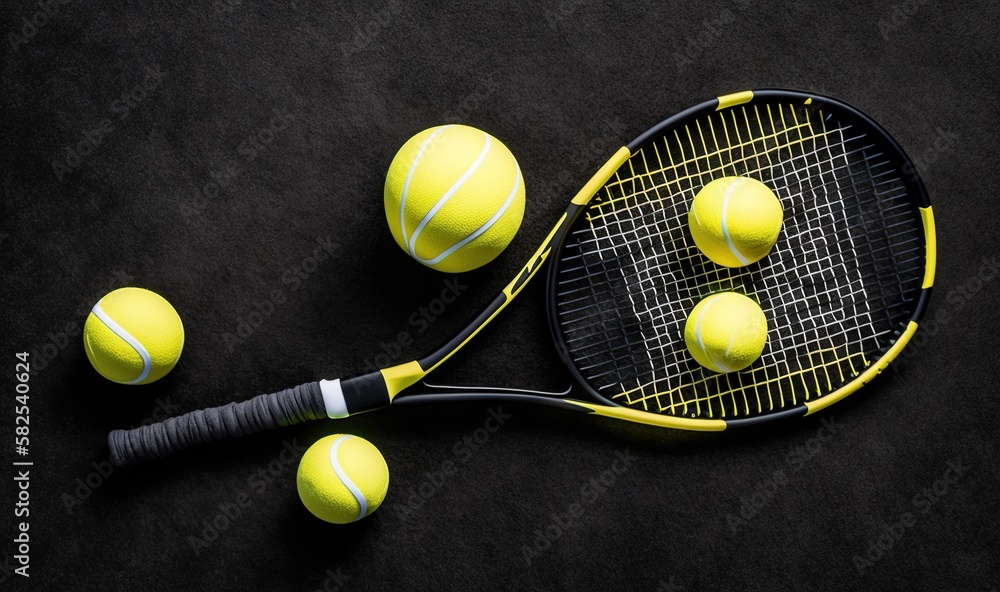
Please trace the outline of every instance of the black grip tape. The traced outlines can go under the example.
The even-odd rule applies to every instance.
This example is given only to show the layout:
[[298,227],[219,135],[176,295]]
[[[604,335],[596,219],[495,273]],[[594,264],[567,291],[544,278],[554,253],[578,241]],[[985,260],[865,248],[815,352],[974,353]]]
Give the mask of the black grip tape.
[[318,382],[311,382],[275,393],[260,395],[247,401],[192,412],[156,423],[129,430],[113,430],[108,437],[111,462],[117,466],[128,466],[167,456],[200,443],[250,434],[274,428],[327,417],[321,390]]

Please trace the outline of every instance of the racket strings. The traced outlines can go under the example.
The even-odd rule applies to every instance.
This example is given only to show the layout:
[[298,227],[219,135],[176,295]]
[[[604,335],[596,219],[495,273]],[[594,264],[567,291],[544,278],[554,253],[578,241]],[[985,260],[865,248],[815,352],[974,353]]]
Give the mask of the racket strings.
[[[562,252],[557,288],[559,318],[570,354],[585,379],[608,399],[643,410],[693,417],[750,417],[822,396],[863,371],[891,341],[912,308],[911,295],[922,277],[923,246],[918,218],[900,173],[863,130],[807,107],[784,105],[748,105],[703,117],[641,147],[597,195],[575,227]],[[688,207],[698,189],[720,176],[751,176],[774,189],[786,213],[780,242],[764,260],[738,270],[714,265],[698,251],[687,230]],[[760,360],[742,372],[718,375],[701,368],[685,350],[682,331],[689,311],[704,296],[727,289],[745,293],[760,303],[769,321],[768,345]]]
[[[678,258],[686,260],[694,264],[703,264],[710,272],[714,272],[715,268],[711,264],[706,262],[703,256],[690,244],[690,248],[686,254],[678,250]],[[817,271],[807,271],[806,277],[814,275],[819,271],[829,274],[835,273],[834,261],[829,258],[825,261],[815,256],[811,266],[816,267]],[[608,262],[609,258],[609,252],[619,248],[616,246],[608,247],[604,247],[599,244],[592,245],[592,252],[600,252],[602,256],[602,261]],[[647,255],[642,261],[644,264],[657,265],[661,268],[669,267],[668,263],[658,256],[651,256]],[[564,290],[564,303],[570,304],[575,301],[572,297],[573,289],[568,290]],[[785,273],[782,264],[774,267],[774,276],[779,276]],[[613,260],[608,264],[609,268],[616,269],[620,266],[619,262]],[[667,223],[679,224],[683,223],[679,217]],[[581,258],[576,256],[571,256],[566,258],[567,261],[572,261]],[[659,292],[658,288],[654,286],[649,286],[648,289],[653,292]],[[849,222],[856,222],[859,216],[854,216]],[[630,257],[634,257],[634,249],[628,251]],[[766,282],[768,277],[762,275],[760,279]],[[735,285],[728,285],[729,289],[735,288]],[[600,296],[608,296],[607,291]],[[634,288],[629,291],[634,294],[635,290]],[[644,230],[651,230],[651,228],[644,228]],[[811,248],[815,252],[815,245]],[[813,214],[819,214],[816,212],[810,212]],[[575,271],[575,269],[571,269],[568,271]],[[570,331],[580,328],[576,327]],[[640,289],[647,289],[645,286]],[[686,218],[686,212],[683,217]],[[697,283],[691,284],[697,286]],[[691,296],[697,296],[696,293]]]

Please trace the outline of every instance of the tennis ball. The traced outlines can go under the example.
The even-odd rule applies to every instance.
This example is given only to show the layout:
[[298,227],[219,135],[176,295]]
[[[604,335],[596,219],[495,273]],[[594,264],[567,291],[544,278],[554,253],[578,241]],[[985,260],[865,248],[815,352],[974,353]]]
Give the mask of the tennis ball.
[[148,384],[165,376],[175,365],[180,357],[184,341],[184,330],[180,317],[168,301],[154,292],[140,288],[128,287],[112,291],[95,304],[85,323],[83,337],[86,354],[94,368],[105,378],[121,384]]
[[522,220],[525,204],[525,193],[522,175],[515,158],[504,144],[486,132],[465,125],[446,125],[427,129],[410,138],[399,150],[389,167],[384,189],[384,205],[387,222],[398,245],[412,257],[426,266],[448,273],[469,271],[490,262],[502,252],[515,236]]
[[699,364],[713,371],[722,373],[738,371],[750,365],[761,355],[767,340],[767,321],[759,305],[747,296],[732,292],[724,292],[707,297],[696,305],[688,317],[684,331],[685,343],[690,353]]
[[337,434],[325,437],[313,444],[306,452],[300,462],[297,473],[297,490],[302,503],[313,515],[327,522],[341,524],[353,522],[373,513],[383,501],[387,492],[389,477],[388,468],[384,459],[376,447],[366,440],[352,435]]
[[728,267],[737,267],[753,263],[763,258],[775,244],[782,225],[783,211],[779,200],[765,184],[747,177],[726,177],[711,181],[700,190],[695,197],[689,212],[689,226],[696,245],[713,262]]

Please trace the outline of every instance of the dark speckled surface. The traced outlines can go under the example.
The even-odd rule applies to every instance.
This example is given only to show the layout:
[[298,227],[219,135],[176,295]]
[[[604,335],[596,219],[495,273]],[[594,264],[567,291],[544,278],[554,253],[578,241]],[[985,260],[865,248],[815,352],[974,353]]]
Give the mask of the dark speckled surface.
[[[3,395],[0,399],[0,583],[12,590],[529,590],[995,590],[1000,584],[996,511],[998,429],[995,260],[1000,254],[996,168],[998,12],[997,3],[847,2],[558,3],[385,1],[340,3],[231,1],[130,3],[19,0],[4,3],[0,241],[3,281]],[[822,417],[719,436],[671,433],[527,406],[502,405],[506,424],[482,441],[490,406],[409,407],[271,432],[127,470],[108,470],[105,435],[115,428],[359,370],[370,364],[416,356],[457,331],[527,259],[572,194],[615,149],[671,113],[720,94],[762,86],[804,89],[838,97],[882,122],[915,160],[937,210],[939,267],[931,318],[905,363]],[[418,129],[457,120],[491,131],[519,158],[529,195],[518,238],[492,265],[460,277],[461,295],[430,323],[411,318],[440,295],[449,278],[411,262],[393,242],[384,221],[381,192],[385,170],[397,148]],[[134,388],[111,385],[90,368],[78,336],[87,311],[104,292],[126,284],[152,288],[176,305],[188,329],[180,366],[155,385]],[[390,493],[381,511],[360,523],[337,528],[312,519],[296,498],[293,473],[304,446],[336,430],[361,435],[379,446],[391,467]],[[539,282],[436,377],[436,381],[558,389],[567,380],[549,343]],[[14,354],[34,351],[31,383],[30,579],[17,575],[12,454]],[[324,243],[333,255],[315,257]]]

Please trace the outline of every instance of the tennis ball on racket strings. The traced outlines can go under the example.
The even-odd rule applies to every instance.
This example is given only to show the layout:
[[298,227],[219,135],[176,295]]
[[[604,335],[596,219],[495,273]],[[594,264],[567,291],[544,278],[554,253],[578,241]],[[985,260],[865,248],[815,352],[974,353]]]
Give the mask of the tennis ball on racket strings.
[[690,231],[697,247],[713,262],[728,267],[738,267],[751,264],[765,257],[774,245],[781,229],[783,214],[782,206],[776,196],[764,183],[748,177],[724,177],[710,182],[699,191],[692,202],[688,218]]
[[387,174],[384,189],[384,203],[386,219],[396,243],[412,257],[424,265],[448,273],[466,272],[486,264],[499,255],[513,239],[521,223],[525,205],[525,192],[522,174],[514,156],[504,144],[486,132],[464,125],[444,125],[425,130],[410,138],[395,155]]
[[749,297],[733,292],[724,292],[707,297],[700,301],[689,314],[684,331],[685,344],[693,357],[702,366],[715,372],[724,373],[741,370],[749,366],[761,355],[767,341],[767,320],[760,306]]
[[356,521],[374,512],[384,500],[388,488],[389,476],[387,464],[378,449],[365,439],[353,435],[337,434],[322,438],[308,448],[299,464],[296,481],[298,494],[304,506],[316,517],[329,523],[344,524]]
[[96,303],[88,316],[83,331],[84,348],[91,365],[105,378],[120,384],[148,384],[165,376],[176,364],[182,352],[184,341],[184,329],[179,315],[169,302],[154,292],[134,286],[113,290]]

